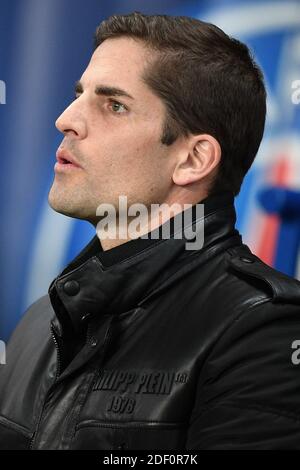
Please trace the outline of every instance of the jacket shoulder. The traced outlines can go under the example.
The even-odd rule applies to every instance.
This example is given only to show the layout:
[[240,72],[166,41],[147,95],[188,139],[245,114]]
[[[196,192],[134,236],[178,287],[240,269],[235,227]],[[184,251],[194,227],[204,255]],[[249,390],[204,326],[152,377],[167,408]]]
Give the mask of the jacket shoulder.
[[22,316],[13,333],[10,339],[9,344],[18,341],[22,341],[28,335],[31,337],[43,334],[44,335],[48,335],[50,321],[54,314],[50,301],[48,294],[41,297],[28,307],[28,308]]
[[242,246],[228,250],[228,270],[235,276],[253,285],[263,288],[271,297],[271,301],[274,303],[283,303],[281,302],[300,304],[300,282],[293,278],[271,267],[264,262],[257,256],[251,252],[250,248],[246,245],[242,245]]

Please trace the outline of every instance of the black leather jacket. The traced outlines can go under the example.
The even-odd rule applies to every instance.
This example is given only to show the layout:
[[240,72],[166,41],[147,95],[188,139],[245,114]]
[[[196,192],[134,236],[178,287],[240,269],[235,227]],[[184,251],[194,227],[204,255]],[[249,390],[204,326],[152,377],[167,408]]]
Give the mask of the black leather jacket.
[[[13,334],[7,349],[7,364],[0,366],[0,449],[163,449],[182,450],[219,449],[300,449],[300,368],[295,341],[300,340],[300,283],[270,268],[251,252],[235,229],[235,213],[232,196],[228,193],[207,198],[205,206],[205,243],[201,250],[185,250],[184,240],[172,238],[136,245],[134,240],[102,253],[98,238],[94,237],[87,246],[50,285],[48,293],[29,308]],[[100,256],[109,253],[106,266]]]

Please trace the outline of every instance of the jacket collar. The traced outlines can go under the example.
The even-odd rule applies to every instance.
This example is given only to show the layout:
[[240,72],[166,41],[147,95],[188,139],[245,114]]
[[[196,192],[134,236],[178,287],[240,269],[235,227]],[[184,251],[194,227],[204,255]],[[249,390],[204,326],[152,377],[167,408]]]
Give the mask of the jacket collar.
[[[81,333],[86,318],[93,318],[105,314],[118,314],[134,308],[150,296],[155,295],[172,282],[182,266],[189,262],[197,256],[200,261],[205,262],[217,252],[235,244],[241,244],[241,237],[235,228],[236,216],[234,206],[234,196],[230,193],[224,192],[209,197],[197,203],[204,205],[204,217],[199,215],[196,210],[196,205],[186,211],[192,212],[192,217],[183,218],[184,229],[188,228],[186,220],[192,221],[190,228],[194,231],[204,230],[204,242],[201,249],[186,249],[187,238],[177,238],[173,231],[169,239],[135,239],[104,252],[96,235],[90,242],[79,254],[52,282],[48,291],[52,305],[63,331]],[[178,214],[173,218],[174,222],[182,215]]]

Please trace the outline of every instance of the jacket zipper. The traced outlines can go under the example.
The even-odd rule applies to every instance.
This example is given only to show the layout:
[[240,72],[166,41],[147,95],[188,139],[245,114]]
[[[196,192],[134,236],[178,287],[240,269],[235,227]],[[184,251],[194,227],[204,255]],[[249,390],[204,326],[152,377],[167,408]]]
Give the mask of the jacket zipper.
[[92,329],[91,324],[91,322],[90,322],[87,327],[86,336],[86,344],[88,344],[92,336],[91,333]]
[[60,374],[61,366],[61,356],[59,346],[54,333],[54,328],[52,324],[51,325],[51,332],[52,338],[54,342],[57,353],[57,366],[55,378],[53,383],[48,391],[48,392],[45,398],[42,408],[38,421],[35,432],[34,433],[31,440],[29,449],[32,450],[34,445],[37,433],[39,429],[40,425],[44,412],[46,401],[47,396],[52,387],[56,382]]
[[[55,379],[48,392],[45,398],[42,408],[34,434],[31,440],[29,450],[33,450],[36,439],[37,434],[44,414],[45,406],[47,400],[46,399],[51,389],[56,382],[60,374],[61,368],[61,356],[59,346],[55,336],[54,329],[53,325],[51,323],[51,334],[56,348],[57,354],[57,367]],[[111,336],[111,328],[112,318],[106,332],[102,349],[103,354]],[[93,324],[89,323],[87,328],[86,337],[86,344],[88,344],[93,337],[91,333],[92,329],[92,325]],[[95,379],[97,377],[94,377],[94,381]]]
[[[72,439],[76,430],[76,421],[78,417],[78,412],[74,413],[72,413],[68,425],[72,433],[69,437],[69,439],[73,440]],[[94,337],[93,334],[94,326],[92,322],[90,322],[87,326],[85,341],[86,346],[87,345],[91,345],[91,343]],[[102,353],[104,355],[107,345],[111,336],[111,328],[112,318],[106,330],[106,331],[102,348],[101,347]],[[97,376],[97,372],[98,368],[97,366],[97,370],[91,370],[90,386],[89,386],[87,391],[86,392],[87,395],[91,386],[92,387],[94,383]]]
[[57,365],[56,374],[54,382],[54,385],[57,380],[60,374],[61,366],[61,356],[59,346],[56,337],[54,333],[54,328],[52,324],[51,327],[51,332],[52,338],[54,342],[56,348],[57,354]]

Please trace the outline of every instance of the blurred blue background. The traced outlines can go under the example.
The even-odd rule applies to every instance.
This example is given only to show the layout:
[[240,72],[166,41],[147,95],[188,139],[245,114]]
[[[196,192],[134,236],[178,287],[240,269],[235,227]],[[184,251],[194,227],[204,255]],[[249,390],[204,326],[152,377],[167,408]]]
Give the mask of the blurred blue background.
[[204,0],[190,1],[167,0],[163,2],[154,0],[135,1],[67,0],[0,0],[0,78],[6,85],[5,104],[0,104],[1,196],[1,250],[0,254],[1,284],[0,339],[7,339],[24,311],[34,301],[46,292],[51,281],[94,235],[94,229],[90,224],[57,214],[48,206],[47,197],[52,181],[56,150],[62,139],[54,124],[57,117],[73,98],[74,84],[88,64],[92,51],[93,35],[97,25],[109,15],[137,10],[149,14],[178,14],[196,17],[216,24],[227,33],[240,39],[249,45],[265,74],[268,91],[268,115],[265,136],[255,163],[246,179],[242,190],[236,201],[238,224],[246,243],[269,264],[299,278],[300,206],[290,218],[281,211],[282,204],[271,208],[267,198],[275,199],[274,193],[264,193],[269,187],[281,190],[280,202],[288,190],[287,205],[290,200],[299,201],[300,183],[300,105],[297,101],[300,95],[293,87],[300,78],[300,0]]

